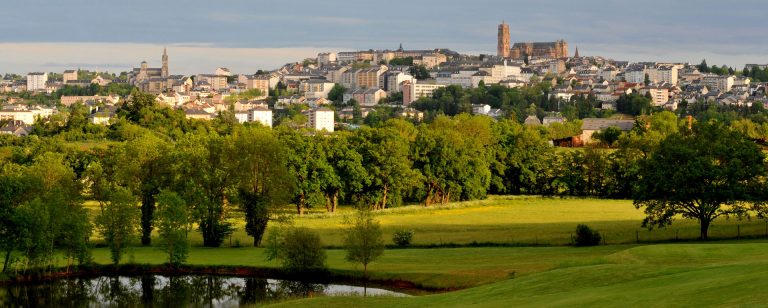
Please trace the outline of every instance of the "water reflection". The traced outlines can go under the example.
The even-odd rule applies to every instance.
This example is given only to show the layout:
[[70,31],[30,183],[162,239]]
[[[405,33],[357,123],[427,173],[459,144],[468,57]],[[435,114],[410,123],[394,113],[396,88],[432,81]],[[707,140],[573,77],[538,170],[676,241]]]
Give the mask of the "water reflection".
[[183,307],[187,306],[232,307],[251,304],[273,302],[293,298],[323,296],[338,296],[361,295],[365,292],[369,296],[407,296],[404,294],[382,289],[343,285],[319,284],[297,281],[279,280],[259,278],[242,278],[207,275],[171,276],[148,275],[140,277],[126,277],[70,278],[39,284],[8,285],[0,287],[0,307],[86,307],[95,306],[128,307]]

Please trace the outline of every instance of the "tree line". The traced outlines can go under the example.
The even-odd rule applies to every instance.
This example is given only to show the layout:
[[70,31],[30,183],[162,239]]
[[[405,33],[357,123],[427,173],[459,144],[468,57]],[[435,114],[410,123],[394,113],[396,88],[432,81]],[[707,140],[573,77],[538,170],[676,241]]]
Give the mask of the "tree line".
[[[188,232],[201,232],[204,246],[218,247],[232,230],[231,218],[236,211],[244,213],[247,232],[258,246],[276,209],[291,204],[298,215],[313,207],[333,212],[343,203],[377,211],[407,203],[433,206],[455,201],[482,199],[488,194],[528,194],[635,198],[637,206],[647,208],[649,227],[668,225],[677,214],[700,220],[703,225],[721,215],[747,215],[763,208],[736,207],[743,204],[760,204],[765,175],[764,156],[747,132],[759,129],[745,119],[728,126],[716,120],[701,121],[691,129],[671,111],[640,117],[632,131],[613,134],[603,130],[600,144],[583,150],[554,148],[549,140],[577,133],[576,122],[546,126],[526,126],[513,119],[493,120],[489,117],[464,114],[453,116],[437,115],[428,123],[416,125],[402,119],[390,119],[368,127],[326,135],[285,126],[270,129],[254,124],[243,125],[227,116],[208,122],[186,120],[170,108],[155,106],[153,98],[137,93],[118,110],[119,120],[107,129],[121,142],[84,149],[58,138],[50,123],[40,123],[42,134],[24,138],[2,137],[0,212],[0,239],[7,266],[18,252],[27,265],[50,265],[54,250],[62,250],[70,262],[87,262],[90,235],[96,230],[113,250],[113,261],[118,264],[122,250],[135,236],[148,246],[155,230],[170,259],[183,260]],[[84,199],[99,202],[99,214],[93,219],[88,218],[83,206]],[[696,186],[679,199],[668,199],[686,186]],[[692,178],[676,175],[676,170],[685,170]],[[706,205],[707,211],[685,211]],[[63,122],[65,127],[75,120],[72,116]],[[713,198],[699,202],[701,194]],[[693,172],[699,169],[713,171],[709,173]],[[710,183],[711,187],[690,183]],[[727,204],[729,212],[719,211]],[[702,157],[695,161],[684,157]]]

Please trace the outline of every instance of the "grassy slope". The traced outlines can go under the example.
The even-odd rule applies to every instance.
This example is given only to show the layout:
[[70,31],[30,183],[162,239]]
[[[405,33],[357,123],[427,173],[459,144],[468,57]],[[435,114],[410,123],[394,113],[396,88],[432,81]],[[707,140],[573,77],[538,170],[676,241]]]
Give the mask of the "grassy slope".
[[552,270],[461,291],[435,295],[405,298],[321,298],[300,300],[277,304],[285,307],[298,306],[413,307],[437,306],[442,307],[460,307],[473,306],[496,307],[525,306],[666,306],[760,306],[768,302],[768,294],[762,289],[768,282],[768,243],[746,243],[742,244],[679,244],[640,246],[620,251],[603,258],[605,264],[561,267]]

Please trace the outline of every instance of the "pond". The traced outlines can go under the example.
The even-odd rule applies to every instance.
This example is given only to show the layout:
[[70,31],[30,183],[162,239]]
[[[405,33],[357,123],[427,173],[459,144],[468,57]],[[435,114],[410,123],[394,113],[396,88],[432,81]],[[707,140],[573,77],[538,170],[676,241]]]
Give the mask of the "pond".
[[214,307],[234,307],[264,303],[271,303],[289,299],[324,296],[409,296],[405,294],[378,288],[365,288],[361,286],[310,283],[297,281],[247,277],[233,277],[208,275],[167,276],[155,275],[137,277],[119,276],[110,277],[104,276],[93,278],[68,278],[33,284],[17,284],[0,286],[0,307],[187,307],[191,306]]

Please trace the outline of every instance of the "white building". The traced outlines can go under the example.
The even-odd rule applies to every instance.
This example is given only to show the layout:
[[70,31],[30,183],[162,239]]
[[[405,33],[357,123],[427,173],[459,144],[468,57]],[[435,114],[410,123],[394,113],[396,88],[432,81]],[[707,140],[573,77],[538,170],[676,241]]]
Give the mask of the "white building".
[[311,79],[302,81],[299,85],[299,93],[304,95],[307,99],[326,98],[334,86],[335,84],[327,80],[321,79]]
[[36,119],[40,118],[43,119],[49,117],[54,114],[57,110],[50,108],[44,108],[39,106],[31,108],[27,108],[26,106],[15,106],[0,110],[0,121],[6,120],[11,121],[20,121],[27,125],[33,125]]
[[333,52],[329,52],[325,53],[319,53],[317,57],[317,61],[318,65],[323,66],[330,65],[328,64],[335,63],[337,60],[337,54]]
[[447,86],[443,84],[427,83],[412,83],[407,81],[402,84],[403,94],[403,105],[408,106],[412,102],[422,97],[431,97],[436,89],[443,88]]
[[711,91],[718,90],[722,92],[726,92],[730,91],[734,84],[735,80],[733,76],[727,76],[709,75],[703,77],[700,82],[700,84],[705,86]]
[[649,79],[654,83],[668,83],[674,85],[678,85],[678,67],[671,65],[662,65],[655,67],[648,70]]
[[44,72],[45,73],[37,72],[32,72],[27,75],[27,91],[33,92],[36,91],[46,91],[46,84],[48,80],[48,74]]
[[624,75],[626,82],[633,83],[644,83],[645,79],[646,71],[644,67],[630,67],[625,71],[625,75]]
[[334,111],[326,108],[320,108],[307,111],[308,121],[309,127],[317,131],[321,131],[334,132]]
[[256,122],[260,123],[265,126],[271,128],[273,124],[273,117],[272,110],[264,107],[259,107],[252,109],[249,113],[249,122]]

